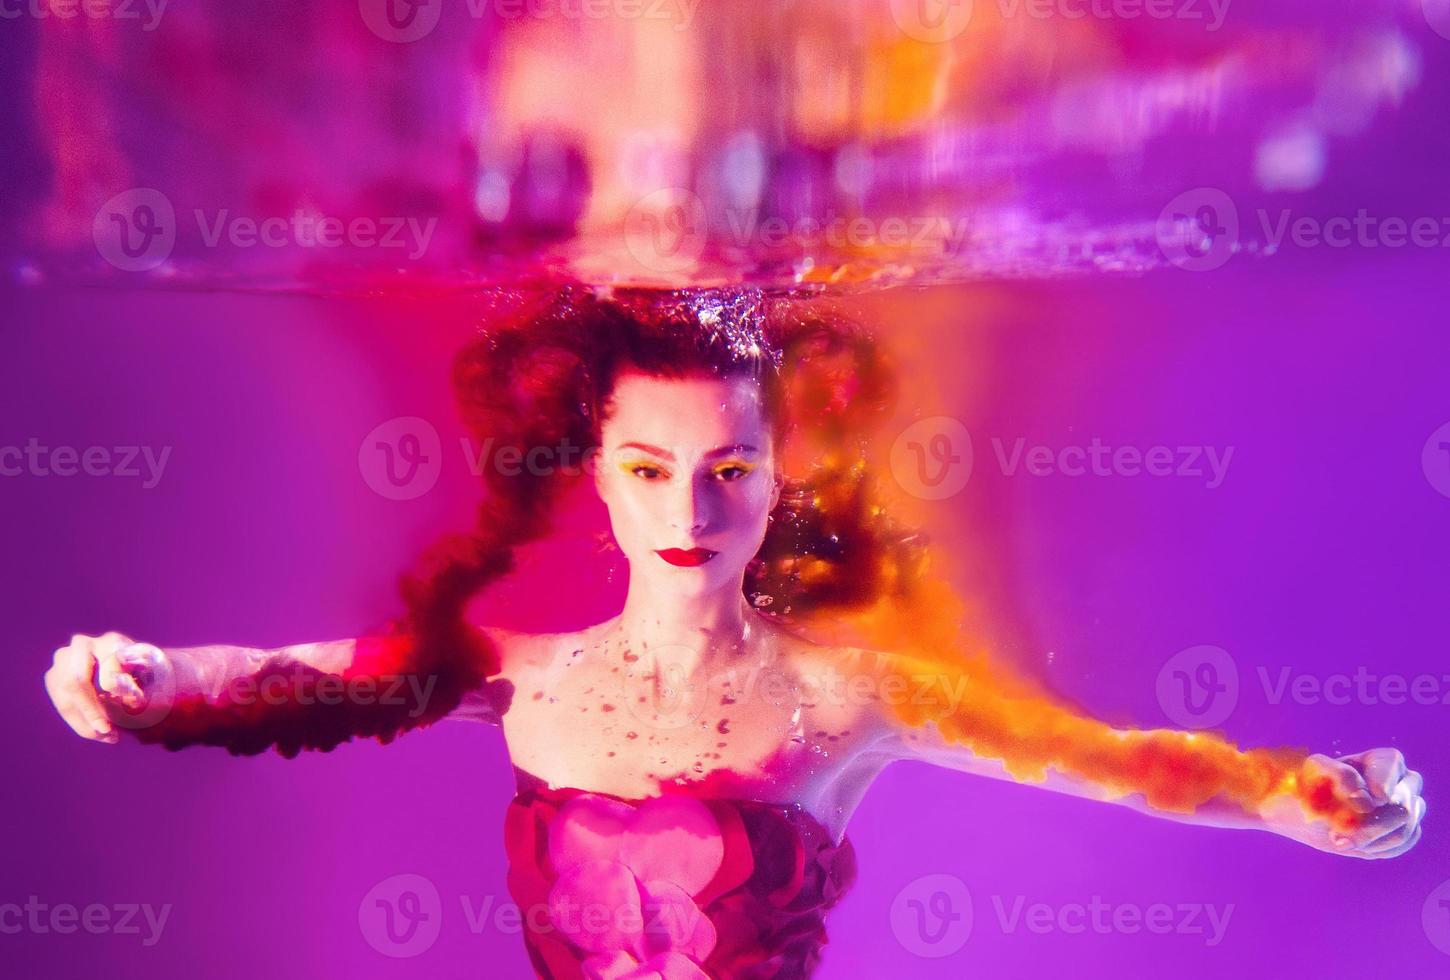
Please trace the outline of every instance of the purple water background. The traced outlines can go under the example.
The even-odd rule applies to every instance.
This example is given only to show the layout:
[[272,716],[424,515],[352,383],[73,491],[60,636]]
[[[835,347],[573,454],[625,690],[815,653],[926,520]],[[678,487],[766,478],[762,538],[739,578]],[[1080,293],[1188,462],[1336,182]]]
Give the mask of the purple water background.
[[[1437,803],[1450,763],[1444,736],[1450,706],[1271,702],[1256,673],[1433,675],[1442,695],[1450,506],[1421,468],[1423,444],[1450,416],[1443,378],[1450,340],[1436,323],[1447,294],[1434,262],[1355,260],[1316,270],[1261,262],[1197,276],[1172,270],[1143,280],[971,287],[877,297],[875,309],[923,332],[946,387],[970,375],[945,407],[972,430],[977,462],[966,488],[940,508],[946,547],[991,569],[963,575],[963,591],[1003,607],[1018,633],[1014,654],[1037,665],[1060,691],[1111,720],[1171,725],[1154,693],[1158,668],[1178,650],[1209,643],[1231,652],[1243,687],[1224,729],[1246,744],[1298,744],[1326,752],[1395,744],[1425,776],[1430,810],[1422,844],[1387,864],[1338,859],[1265,834],[1184,827],[1111,807],[904,762],[887,769],[848,828],[863,864],[859,886],[832,918],[824,976],[1037,976],[1058,969],[1083,976],[1374,976],[1388,963],[1433,972],[1445,963],[1421,923],[1422,904],[1450,873]],[[8,713],[5,901],[173,904],[160,943],[119,935],[5,935],[11,975],[210,976],[524,976],[521,939],[502,928],[469,929],[461,901],[505,900],[500,820],[513,786],[498,731],[451,721],[384,747],[366,743],[289,761],[83,743],[50,710],[39,681],[49,653],[71,633],[117,629],[167,646],[227,641],[262,646],[360,634],[396,608],[393,577],[435,533],[466,521],[470,488],[445,385],[446,353],[468,330],[467,313],[395,304],[250,296],[37,291],[10,295],[2,403],[7,443],[173,447],[163,479],[151,490],[123,477],[6,478],[7,642],[13,700]],[[1004,476],[990,440],[1039,443],[1235,447],[1221,487],[1193,478]],[[1195,934],[1007,932],[995,909],[1021,895],[1030,903],[1210,903],[1234,909],[1220,944]],[[375,883],[404,872],[427,876],[441,893],[442,935],[421,957],[392,960],[375,953],[358,926],[359,903]],[[374,426],[401,415],[428,418],[443,435],[443,479],[416,501],[391,501],[369,489],[357,451]],[[890,909],[900,890],[928,874],[956,875],[970,890],[976,917],[970,939],[953,957],[921,958],[896,939]],[[553,609],[537,581],[513,618],[562,622],[590,616],[589,602]],[[583,576],[585,545],[569,538],[535,572]],[[618,598],[618,582],[591,600],[598,612]]]

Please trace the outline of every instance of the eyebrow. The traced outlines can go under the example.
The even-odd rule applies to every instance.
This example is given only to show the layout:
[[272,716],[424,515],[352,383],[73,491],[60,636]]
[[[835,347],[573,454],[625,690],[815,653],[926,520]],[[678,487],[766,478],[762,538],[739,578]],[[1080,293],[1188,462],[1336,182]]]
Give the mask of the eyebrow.
[[[756,453],[760,451],[757,447],[747,444],[737,444],[728,446],[718,447],[706,453],[704,458],[714,458],[727,455]],[[637,442],[627,442],[621,444],[620,449],[631,448],[639,449],[672,462],[676,460],[675,454],[667,450],[653,445]]]

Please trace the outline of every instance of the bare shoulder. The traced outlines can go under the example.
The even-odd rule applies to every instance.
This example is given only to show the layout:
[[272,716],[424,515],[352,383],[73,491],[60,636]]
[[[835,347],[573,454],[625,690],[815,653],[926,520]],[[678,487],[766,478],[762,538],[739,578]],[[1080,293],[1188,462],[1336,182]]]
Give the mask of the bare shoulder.
[[961,742],[946,739],[938,721],[960,709],[973,694],[973,685],[979,681],[968,665],[930,659],[914,654],[868,648],[843,646],[822,649],[839,675],[851,701],[865,706],[860,722],[868,733],[861,750],[866,756],[882,764],[898,759],[921,759],[952,768],[1000,777],[1003,771],[999,762],[978,759]]
[[896,727],[884,711],[880,680],[891,671],[896,655],[870,649],[819,642],[802,633],[776,623],[770,623],[783,653],[782,660],[807,697],[806,701],[820,730],[851,733],[850,741],[858,747],[867,747],[885,737]]
[[910,669],[911,658],[885,651],[823,642],[813,639],[804,631],[790,627],[775,621],[766,620],[767,628],[802,675],[827,677],[840,674],[844,678],[877,678],[888,674],[905,672]]
[[526,677],[544,672],[557,662],[562,653],[592,645],[607,624],[600,624],[577,631],[540,633],[523,632],[496,626],[478,626],[480,630],[495,647],[501,660],[501,676],[517,682]]
[[550,685],[551,666],[559,660],[559,650],[576,649],[588,631],[569,633],[532,633],[496,626],[474,625],[491,644],[499,657],[500,669],[476,689],[467,693],[453,717],[482,721],[502,726],[504,714],[512,715],[521,698],[532,697]]

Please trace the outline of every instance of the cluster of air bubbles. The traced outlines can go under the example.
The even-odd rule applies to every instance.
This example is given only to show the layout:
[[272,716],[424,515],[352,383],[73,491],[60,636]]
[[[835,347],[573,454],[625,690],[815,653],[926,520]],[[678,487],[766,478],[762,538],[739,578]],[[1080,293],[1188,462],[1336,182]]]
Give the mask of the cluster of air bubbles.
[[665,306],[673,305],[678,319],[705,328],[710,344],[723,347],[738,361],[765,361],[777,369],[783,360],[783,353],[768,342],[766,336],[768,298],[762,290],[752,287],[737,287],[728,289],[701,289],[679,291]]

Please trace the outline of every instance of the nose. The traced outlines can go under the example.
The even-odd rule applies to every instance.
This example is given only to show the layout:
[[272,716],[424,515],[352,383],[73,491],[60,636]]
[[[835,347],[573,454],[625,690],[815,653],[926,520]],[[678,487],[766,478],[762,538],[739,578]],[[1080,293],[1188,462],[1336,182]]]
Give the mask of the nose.
[[678,489],[672,507],[671,527],[676,530],[685,532],[693,539],[705,530],[710,520],[710,509],[708,489],[701,480],[690,480]]

